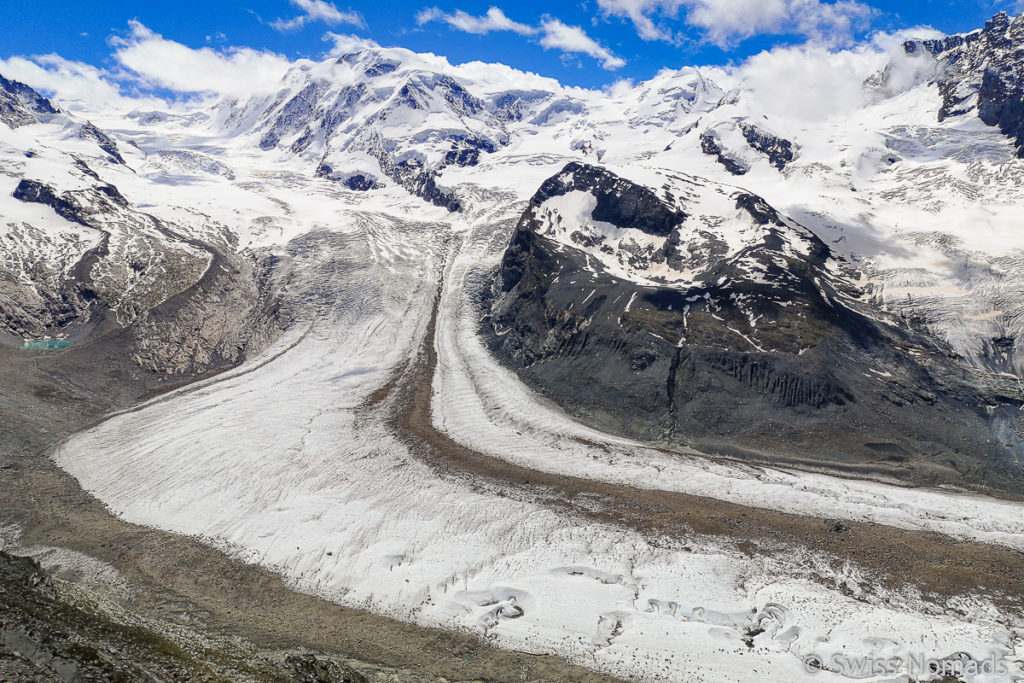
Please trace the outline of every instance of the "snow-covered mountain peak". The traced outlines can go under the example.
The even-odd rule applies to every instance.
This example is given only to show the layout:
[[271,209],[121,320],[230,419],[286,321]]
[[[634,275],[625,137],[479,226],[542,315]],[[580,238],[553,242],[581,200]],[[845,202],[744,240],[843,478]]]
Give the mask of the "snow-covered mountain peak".
[[777,258],[803,258],[813,253],[822,260],[828,257],[828,249],[810,232],[774,211],[763,200],[739,188],[716,183],[695,176],[659,169],[609,169],[573,162],[542,185],[523,218],[536,233],[556,243],[583,252],[594,267],[618,277],[645,284],[686,288],[721,271],[724,262],[748,278],[766,279],[774,264],[753,253],[759,249],[771,250]]
[[[906,43],[892,59],[883,51],[873,52],[843,75],[846,107],[828,107],[826,114],[791,116],[771,103],[767,88],[751,87],[751,78],[778,79],[768,60],[741,74],[706,68],[666,69],[647,81],[596,91],[565,87],[552,80],[491,63],[450,64],[444,57],[370,45],[321,61],[297,60],[276,85],[245,98],[95,119],[112,132],[74,120],[60,135],[91,146],[82,156],[93,169],[132,199],[136,184],[107,173],[106,164],[125,165],[165,188],[212,185],[238,196],[272,192],[283,175],[353,205],[391,206],[408,194],[449,210],[467,209],[455,222],[464,227],[494,210],[496,199],[525,206],[542,182],[572,162],[607,166],[621,177],[654,189],[700,182],[757,197],[806,228],[832,252],[863,269],[867,289],[886,306],[925,319],[962,354],[985,363],[989,335],[1016,336],[1016,317],[993,316],[963,332],[962,317],[1007,310],[1004,293],[1018,281],[1016,266],[981,272],[983,258],[1013,259],[1024,243],[1012,230],[1022,196],[1017,187],[1024,174],[1011,142],[980,115],[994,109],[976,106],[978,114],[944,115],[955,84],[977,103],[1009,88],[1020,65],[1020,20],[997,16],[983,29],[967,35]],[[690,217],[671,239],[694,254],[721,241],[730,257],[753,245],[764,228],[752,223],[748,232],[724,230],[738,219],[753,221],[729,197],[709,191],[707,209],[671,205]],[[690,282],[697,273],[692,265],[669,273],[668,263],[643,262],[616,241],[586,248],[592,260],[639,282]],[[219,230],[232,231],[244,245],[283,219],[291,227],[293,219],[257,202],[238,219],[234,208],[210,203]],[[1016,105],[1011,92],[1000,106],[1001,127],[1012,130]],[[949,292],[972,292],[980,281],[984,292],[953,301]],[[190,209],[177,208],[172,220],[190,223]],[[647,177],[649,169],[668,169],[672,177]],[[90,184],[71,162],[69,177]],[[723,220],[710,229],[697,216]],[[934,263],[962,263],[970,266],[934,268]],[[991,53],[993,63],[982,68],[981,56]],[[661,243],[650,246],[651,255],[665,251]],[[582,235],[602,227],[592,222]]]

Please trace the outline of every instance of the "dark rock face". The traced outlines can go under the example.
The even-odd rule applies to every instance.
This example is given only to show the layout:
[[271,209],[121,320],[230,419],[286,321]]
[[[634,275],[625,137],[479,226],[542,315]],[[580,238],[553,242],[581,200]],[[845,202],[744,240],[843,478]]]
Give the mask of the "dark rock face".
[[532,206],[541,203],[550,198],[574,191],[592,192],[596,199],[596,205],[593,211],[593,219],[617,226],[637,228],[648,234],[659,236],[668,236],[674,227],[686,218],[685,214],[667,205],[650,189],[615,175],[600,167],[578,162],[571,162],[559,174],[544,182],[531,202]]
[[116,142],[105,133],[96,127],[91,123],[87,122],[80,130],[80,135],[84,138],[96,141],[102,151],[108,154],[113,161],[124,166],[125,162],[119,151],[119,149]]
[[446,153],[443,161],[444,165],[469,166],[475,166],[479,161],[481,152],[492,153],[497,150],[497,146],[491,141],[481,137],[467,137],[461,138],[454,138],[450,150]]
[[400,66],[397,61],[386,59],[379,59],[367,65],[364,72],[367,77],[374,78],[394,72]]
[[998,127],[1002,133],[1013,139],[1020,157],[1024,157],[1024,82],[1021,77],[1024,66],[1024,14],[1011,20],[1005,12],[1000,12],[987,22],[982,30],[935,40],[909,41],[903,44],[904,51],[912,55],[927,53],[935,58],[939,67],[936,78],[943,101],[939,114],[939,120],[974,112],[987,125]]
[[450,212],[456,212],[462,209],[461,202],[452,190],[439,186],[436,181],[438,171],[425,169],[415,162],[402,162],[391,167],[389,175],[413,194],[436,206],[444,207]]
[[114,207],[123,208],[128,207],[128,202],[115,186],[101,183],[96,185],[87,197],[82,193],[62,193],[58,195],[53,188],[44,183],[29,179],[21,179],[13,194],[14,198],[21,201],[46,204],[55,210],[57,214],[70,221],[89,227],[95,227],[88,216],[107,211]]
[[414,160],[407,160],[396,163],[382,153],[378,158],[382,171],[389,177],[411,193],[436,206],[444,207],[450,212],[455,212],[461,210],[461,202],[452,190],[439,186],[436,181],[439,174],[438,170],[426,167]]
[[58,109],[47,99],[30,87],[21,82],[9,80],[0,75],[0,120],[12,128],[35,122],[37,115],[47,115],[60,113]]
[[57,195],[53,188],[41,182],[28,179],[21,179],[12,196],[21,201],[35,203],[40,203],[50,206],[60,216],[70,221],[83,225],[87,225],[78,206],[68,199]]
[[779,170],[783,170],[788,163],[795,159],[793,145],[790,141],[773,135],[745,122],[740,122],[740,129],[749,145],[755,150],[768,157],[770,163]]
[[471,94],[457,80],[445,75],[434,74],[422,80],[425,87],[442,96],[444,100],[454,111],[464,115],[475,115],[485,112],[485,106],[483,101]]
[[[382,172],[412,194],[419,197],[432,204],[446,208],[451,212],[460,211],[461,203],[453,191],[439,186],[436,181],[438,171],[424,166],[412,159],[395,164],[385,151],[379,149],[376,153]],[[381,183],[367,173],[345,173],[338,171],[322,159],[316,171],[316,176],[339,181],[349,189],[359,191],[366,191],[383,187]]]
[[383,185],[373,179],[361,174],[355,174],[346,179],[343,183],[347,188],[356,191],[368,191],[374,189],[379,189]]
[[340,183],[350,190],[363,192],[381,188],[385,186],[377,179],[369,173],[339,173],[334,170],[332,166],[322,159],[315,173],[317,177],[325,178]]
[[737,176],[746,174],[749,170],[743,162],[730,156],[725,152],[717,135],[714,131],[706,131],[700,135],[701,148],[704,154],[716,157],[716,160],[730,173]]
[[1007,378],[989,374],[958,361],[931,340],[891,324],[856,298],[858,292],[835,275],[828,246],[802,231],[806,251],[791,248],[795,228],[759,197],[735,191],[735,206],[764,228],[763,239],[726,258],[723,247],[696,255],[710,266],[692,284],[673,287],[645,286],[608,274],[584,253],[537,232],[534,212],[547,198],[591,184],[599,205],[608,188],[617,187],[631,210],[617,212],[620,224],[663,233],[675,208],[629,183],[602,169],[576,167],[571,183],[548,180],[522,216],[497,273],[485,333],[495,354],[529,384],[590,425],[643,440],[755,460],[800,462],[865,472],[882,472],[919,481],[983,482],[1018,488],[1024,484],[1019,390]]
[[260,148],[264,150],[272,149],[277,146],[282,137],[303,129],[309,121],[313,120],[318,101],[327,86],[320,81],[311,83],[284,104],[277,116],[272,127],[266,131],[259,143]]

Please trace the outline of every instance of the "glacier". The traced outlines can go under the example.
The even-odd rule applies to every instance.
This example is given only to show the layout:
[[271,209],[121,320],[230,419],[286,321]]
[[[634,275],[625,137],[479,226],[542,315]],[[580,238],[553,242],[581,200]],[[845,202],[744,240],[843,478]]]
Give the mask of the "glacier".
[[[755,192],[842,258],[832,270],[888,320],[915,319],[963,362],[1008,382],[1021,373],[1020,344],[1001,351],[993,340],[1024,338],[1024,242],[1018,229],[1024,164],[1007,136],[967,114],[940,119],[939,87],[917,53],[879,54],[864,67],[863,106],[808,120],[770,105],[728,74],[667,70],[647,82],[609,92],[585,91],[496,65],[452,65],[437,56],[373,47],[319,63],[300,60],[271,94],[174,104],[165,111],[33,111],[0,128],[0,258],[5,274],[0,295],[19,315],[1,339],[53,334],[88,343],[99,305],[57,310],[52,303],[102,238],[89,213],[109,233],[117,255],[104,267],[86,263],[114,317],[103,323],[160,335],[159,307],[213,274],[272,264],[251,294],[219,304],[259,312],[263,286],[280,302],[280,330],[213,338],[232,367],[122,411],[56,445],[51,458],[117,517],[195,538],[245,562],[270,568],[298,592],[420,624],[471,633],[498,647],[556,655],[601,672],[636,680],[848,680],[856,672],[828,669],[839,654],[850,658],[995,658],[1004,674],[965,681],[1012,681],[1024,676],[1024,629],[1020,610],[979,591],[936,597],[912,585],[893,586],[875,569],[791,540],[768,537],[754,550],[728,534],[629,526],[601,494],[585,492],[566,503],[547,481],[599,483],[637,491],[693,496],[810,519],[873,525],[1024,552],[1024,508],[1018,499],[958,487],[912,488],[893,480],[840,477],[826,471],[766,466],[633,440],[588,426],[530,387],[491,354],[479,332],[490,285],[518,221],[538,187],[572,162],[599,164],[656,189],[678,174]],[[594,265],[637,283],[687,285],[699,273],[645,263],[624,267],[623,245],[641,238],[592,218],[590,194],[553,199],[548,216],[570,216],[615,242],[610,251],[591,250]],[[216,366],[197,349],[160,349],[138,359],[138,366],[169,375]],[[83,224],[14,194],[25,178],[82,201]],[[716,233],[734,254],[750,244],[752,228],[732,220]],[[537,485],[478,474],[486,467],[538,474]],[[566,249],[575,249],[570,232],[551,217],[550,232]],[[705,213],[723,216],[730,203],[708,194]],[[113,186],[124,201],[108,207],[96,191]],[[79,134],[88,119],[102,136]],[[475,459],[464,467],[444,449]]]

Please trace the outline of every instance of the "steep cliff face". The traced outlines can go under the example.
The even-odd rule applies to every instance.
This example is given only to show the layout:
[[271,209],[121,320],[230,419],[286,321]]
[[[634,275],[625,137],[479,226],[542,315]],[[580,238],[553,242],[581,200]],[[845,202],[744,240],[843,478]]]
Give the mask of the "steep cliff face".
[[599,167],[573,163],[542,185],[521,219],[497,275],[489,331],[493,349],[528,382],[588,423],[650,441],[742,457],[772,457],[863,469],[894,470],[925,480],[1023,480],[1019,389],[1011,378],[979,371],[951,357],[939,343],[902,326],[869,304],[851,269],[815,236],[750,193],[683,174],[645,174],[642,185]]
[[936,81],[943,99],[938,120],[965,115],[975,115],[987,125],[996,126],[1015,143],[1018,156],[1024,157],[1024,83],[1021,78],[1024,61],[1024,14],[1012,19],[1004,12],[999,12],[980,30],[965,34],[958,34],[941,39],[905,42],[904,49],[908,54],[930,54],[936,61]]
[[59,113],[58,109],[46,98],[42,96],[30,87],[18,81],[9,80],[0,75],[0,121],[13,128],[35,122],[38,116],[42,116]]

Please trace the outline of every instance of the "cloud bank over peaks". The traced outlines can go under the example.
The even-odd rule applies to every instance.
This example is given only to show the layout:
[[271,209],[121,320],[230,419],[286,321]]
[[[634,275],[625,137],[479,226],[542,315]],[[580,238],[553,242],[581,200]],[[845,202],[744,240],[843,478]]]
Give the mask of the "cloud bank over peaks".
[[29,57],[15,56],[5,60],[0,58],[0,75],[25,83],[45,94],[54,97],[55,103],[62,108],[96,112],[108,110],[128,111],[140,107],[159,108],[166,105],[160,99],[144,93],[126,91],[114,74],[85,63],[68,60],[56,54],[48,54]]
[[[137,21],[131,21],[127,34],[109,39],[115,67],[104,69],[64,59],[57,55],[23,56],[0,60],[0,73],[56,95],[58,102],[83,113],[194,106],[195,101],[215,97],[244,98],[278,92],[288,72],[300,63],[315,67],[315,61],[290,59],[277,53],[245,47],[195,48],[163,37]],[[801,120],[817,120],[868,105],[873,98],[892,96],[927,81],[931,64],[926,58],[909,58],[899,46],[908,38],[934,38],[943,34],[926,27],[881,34],[842,50],[811,43],[764,51],[734,65],[698,67],[701,74],[728,91],[736,91],[746,104],[768,116]],[[368,38],[327,31],[323,36],[326,58],[369,49],[385,50],[409,67],[452,75],[481,96],[515,89],[570,93],[577,91],[579,97],[630,97],[630,90],[643,86],[625,78],[601,91],[567,87],[552,79],[502,64],[475,61],[452,65],[444,56],[383,47]],[[551,17],[543,17],[530,38],[545,48],[568,54],[585,54],[599,61],[606,69],[616,69],[625,62],[578,27]],[[514,30],[500,27],[514,22],[502,13],[490,12],[463,26],[478,30]],[[866,80],[885,71],[885,91],[865,86]],[[657,78],[674,78],[681,72],[663,68]]]
[[805,121],[818,121],[867,106],[878,93],[866,85],[866,81],[884,70],[888,72],[890,86],[886,95],[895,95],[922,83],[931,62],[927,57],[906,55],[901,46],[905,40],[944,37],[943,33],[929,27],[918,27],[890,33],[877,32],[868,40],[844,49],[831,49],[823,45],[809,44],[789,47],[778,47],[753,55],[738,65],[727,67],[702,67],[701,71],[724,88],[741,92],[743,97],[756,102],[757,108],[769,118],[782,118]]

